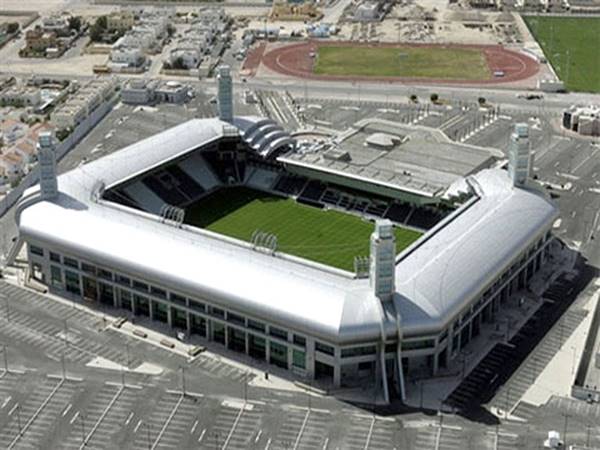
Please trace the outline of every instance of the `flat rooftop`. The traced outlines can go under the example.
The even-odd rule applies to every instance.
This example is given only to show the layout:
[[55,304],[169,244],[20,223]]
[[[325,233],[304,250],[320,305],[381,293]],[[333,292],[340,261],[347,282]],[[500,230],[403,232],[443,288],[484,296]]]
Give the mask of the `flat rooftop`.
[[393,188],[428,197],[440,196],[451,185],[462,178],[494,165],[496,161],[502,158],[502,151],[459,143],[450,140],[442,131],[426,127],[397,123],[376,119],[366,119],[355,124],[353,128],[342,133],[324,144],[311,146],[301,144],[297,151],[281,156],[279,160],[289,165],[301,165],[323,171],[328,171],[351,177],[356,177]]

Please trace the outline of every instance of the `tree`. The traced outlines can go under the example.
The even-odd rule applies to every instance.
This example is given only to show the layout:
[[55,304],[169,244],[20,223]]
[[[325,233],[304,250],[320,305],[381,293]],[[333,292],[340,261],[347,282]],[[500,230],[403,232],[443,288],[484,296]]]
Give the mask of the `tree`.
[[102,39],[106,30],[107,25],[107,21],[105,16],[101,16],[96,19],[94,24],[90,28],[90,38],[93,42],[97,42],[102,41]]
[[6,30],[7,34],[11,34],[16,33],[19,29],[19,24],[15,22],[11,23],[8,23],[7,26]]
[[478,100],[479,105],[482,106],[486,104],[486,98],[484,97],[479,97]]
[[188,69],[187,68],[185,64],[184,59],[180,56],[173,61],[172,66],[173,69],[182,70]]
[[417,95],[413,94],[410,97],[410,101],[414,103],[417,103],[418,102],[418,98]]
[[437,93],[433,93],[430,95],[430,99],[432,103],[437,103],[439,100],[439,95]]
[[81,20],[82,19],[78,16],[71,16],[68,22],[69,28],[78,32],[80,31],[82,23]]

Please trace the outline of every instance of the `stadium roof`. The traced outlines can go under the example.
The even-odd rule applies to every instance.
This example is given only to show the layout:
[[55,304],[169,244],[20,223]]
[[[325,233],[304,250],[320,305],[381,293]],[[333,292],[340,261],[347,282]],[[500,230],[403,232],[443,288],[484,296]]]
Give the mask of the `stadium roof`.
[[[273,257],[205,231],[186,226],[180,229],[163,223],[155,216],[130,210],[105,201],[94,202],[94,190],[101,185],[110,186],[185,154],[220,137],[225,124],[217,119],[194,119],[108,156],[81,166],[59,177],[59,197],[52,201],[43,201],[26,208],[21,215],[20,230],[24,239],[49,243],[60,250],[114,270],[150,281],[199,299],[204,298],[229,309],[342,344],[350,344],[375,339],[380,335],[380,310],[366,280],[355,279],[286,258]],[[557,215],[557,208],[537,191],[513,188],[506,172],[495,169],[482,171],[471,178],[480,198],[441,224],[402,254],[396,266],[397,294],[394,300],[401,315],[405,336],[438,332],[494,279],[522,250],[550,227]],[[386,328],[391,337],[395,332],[395,324],[389,320]]]
[[[451,141],[442,131],[426,127],[401,124],[380,119],[365,119],[337,138],[333,144],[350,157],[345,160],[337,160],[327,157],[326,152],[331,150],[327,145],[304,152],[291,152],[277,159],[289,166],[298,166],[356,178],[426,197],[441,196],[448,187],[461,178],[491,166],[499,159],[504,157],[501,151]],[[378,140],[373,137],[387,138],[378,145]]]

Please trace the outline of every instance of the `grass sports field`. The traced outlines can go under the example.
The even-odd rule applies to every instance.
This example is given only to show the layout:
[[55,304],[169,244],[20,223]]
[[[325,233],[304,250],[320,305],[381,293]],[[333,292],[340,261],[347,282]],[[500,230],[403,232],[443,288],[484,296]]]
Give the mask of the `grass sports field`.
[[[373,224],[362,220],[356,216],[335,211],[327,211],[298,203],[293,200],[246,188],[228,188],[222,189],[193,205],[186,212],[186,223],[248,242],[256,229],[277,235],[279,251],[350,271],[354,271],[354,256],[369,256],[369,238],[374,228]],[[395,233],[398,253],[422,235],[418,232],[402,228],[396,228]]]
[[422,47],[416,46],[394,47],[338,46],[319,46],[314,73],[324,75],[395,77],[429,78],[444,79],[476,80],[489,79],[492,75],[482,50],[467,48]]
[[543,50],[545,55],[569,90],[591,92],[600,92],[600,17],[586,17],[580,18],[524,16],[525,22]]

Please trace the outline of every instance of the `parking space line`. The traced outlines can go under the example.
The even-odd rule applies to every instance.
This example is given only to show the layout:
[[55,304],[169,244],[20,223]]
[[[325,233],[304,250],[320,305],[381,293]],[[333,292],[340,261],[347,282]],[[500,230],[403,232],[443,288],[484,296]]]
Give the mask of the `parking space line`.
[[142,423],[142,420],[140,419],[137,424],[135,428],[134,429],[134,433],[138,433],[137,432]]
[[196,428],[198,424],[198,420],[196,420],[193,425],[191,429],[190,434],[193,434],[194,433]]
[[62,417],[66,416],[71,409],[72,408],[72,404],[70,402],[64,410],[62,414]]
[[1,407],[0,408],[0,409],[4,409],[8,404],[12,398],[12,396],[8,396],[4,401]]
[[8,447],[8,450],[12,449],[20,439],[24,435],[28,429],[38,416],[43,409],[50,401],[55,394],[62,386],[66,380],[62,378],[52,390],[42,403],[33,414],[20,431],[11,442]]
[[231,438],[240,419],[242,415],[246,408],[246,402],[244,402],[239,411],[235,419],[233,424],[227,437],[223,444],[222,449],[225,450]]
[[158,445],[164,433],[177,411],[184,399],[186,397],[182,394],[179,398],[177,402],[174,406],[159,433],[152,446],[151,445],[151,450],[154,450]]
[[80,412],[78,410],[73,416],[71,420],[70,421],[71,426],[79,416]]
[[125,423],[126,426],[129,425],[130,422],[134,416],[134,412],[132,411],[131,411],[126,420]]
[[206,429],[203,429],[198,439],[198,442],[201,442],[206,432]]
[[293,445],[293,450],[297,450],[301,438],[309,418],[311,410],[307,409],[303,422],[296,438],[296,440],[294,446]]
[[262,429],[260,429],[259,432],[258,432],[254,442],[257,443],[259,440],[262,434]]
[[14,412],[17,407],[18,409],[19,403],[16,403],[9,412],[8,415],[8,416],[12,416],[12,415]]
[[364,450],[368,450],[371,439],[372,434],[375,423],[375,416],[371,417],[371,421],[365,444]]
[[108,404],[92,428],[83,441],[80,447],[80,450],[87,446],[87,444],[91,438],[98,428],[100,424],[104,419],[125,388],[123,385],[117,391]]

